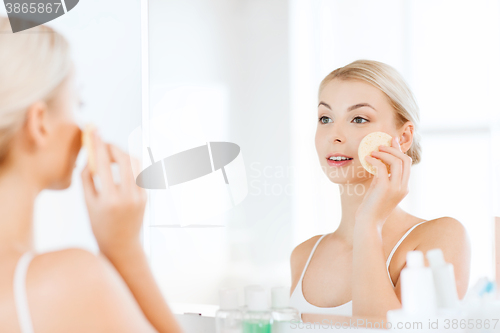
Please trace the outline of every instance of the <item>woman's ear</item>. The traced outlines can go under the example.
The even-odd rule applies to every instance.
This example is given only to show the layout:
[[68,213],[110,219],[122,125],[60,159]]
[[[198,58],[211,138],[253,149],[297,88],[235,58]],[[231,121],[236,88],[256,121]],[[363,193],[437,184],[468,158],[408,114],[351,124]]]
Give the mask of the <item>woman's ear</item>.
[[33,149],[37,146],[44,146],[49,139],[48,136],[48,123],[49,119],[48,114],[48,108],[47,104],[43,101],[38,101],[29,106],[27,111],[26,116],[24,127],[25,137],[30,149]]
[[405,153],[410,149],[413,140],[414,126],[412,122],[408,120],[403,126],[401,134],[399,136],[401,151]]

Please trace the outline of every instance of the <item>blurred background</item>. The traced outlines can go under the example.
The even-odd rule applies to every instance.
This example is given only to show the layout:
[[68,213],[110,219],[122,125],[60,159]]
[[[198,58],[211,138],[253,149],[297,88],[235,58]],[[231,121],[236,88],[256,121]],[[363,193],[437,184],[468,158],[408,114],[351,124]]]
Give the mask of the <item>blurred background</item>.
[[[211,219],[224,227],[179,227],[169,191],[149,190],[149,203],[144,222],[143,243],[156,277],[167,300],[181,309],[199,309],[203,305],[218,304],[218,288],[231,286],[238,288],[243,303],[243,287],[250,284],[291,286],[289,256],[295,246],[315,235],[333,232],[338,226],[341,215],[339,189],[322,172],[314,145],[314,136],[317,124],[317,94],[319,83],[328,73],[357,59],[379,60],[396,68],[408,82],[420,108],[423,155],[421,163],[413,167],[409,194],[400,205],[407,211],[425,220],[445,216],[457,218],[468,230],[472,247],[470,286],[483,276],[494,278],[494,235],[493,216],[500,216],[500,114],[496,99],[500,86],[500,1],[389,0],[188,0],[110,1],[85,0],[66,15],[50,23],[70,39],[83,87],[85,110],[80,117],[82,122],[93,121],[99,126],[105,139],[127,150],[129,134],[138,126],[146,124],[158,113],[158,104],[168,99],[168,109],[187,137],[195,135],[208,141],[230,141],[239,145],[245,162],[249,191],[245,200],[234,208]],[[79,176],[85,157],[80,154],[71,189],[63,191],[46,191],[38,198],[36,214],[36,243],[41,252],[75,245],[98,251],[89,226]],[[196,112],[190,113],[180,107],[190,100],[198,106]],[[148,20],[141,30],[141,9]]]

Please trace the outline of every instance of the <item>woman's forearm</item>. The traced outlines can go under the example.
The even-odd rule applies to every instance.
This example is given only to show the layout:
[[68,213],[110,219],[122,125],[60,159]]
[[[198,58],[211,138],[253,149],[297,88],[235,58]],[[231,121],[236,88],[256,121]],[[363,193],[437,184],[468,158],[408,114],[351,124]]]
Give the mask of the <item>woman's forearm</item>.
[[382,238],[380,232],[375,224],[364,223],[360,225],[357,221],[354,229],[353,252],[353,270],[352,287],[353,315],[364,316],[385,316],[388,310],[397,309],[402,306],[388,277],[382,244]]
[[128,286],[143,312],[152,325],[161,333],[179,333],[183,332],[176,319],[167,304],[153,276],[143,249],[139,241],[125,247],[109,251],[104,251],[103,254],[111,262],[122,277]]

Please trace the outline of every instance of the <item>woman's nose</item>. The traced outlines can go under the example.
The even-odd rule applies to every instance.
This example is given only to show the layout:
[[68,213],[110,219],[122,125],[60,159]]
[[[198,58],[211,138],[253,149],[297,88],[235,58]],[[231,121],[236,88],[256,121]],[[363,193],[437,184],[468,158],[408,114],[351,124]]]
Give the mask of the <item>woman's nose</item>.
[[334,143],[343,142],[345,141],[345,137],[342,130],[337,126],[337,127],[332,126],[332,127],[329,132],[329,141]]

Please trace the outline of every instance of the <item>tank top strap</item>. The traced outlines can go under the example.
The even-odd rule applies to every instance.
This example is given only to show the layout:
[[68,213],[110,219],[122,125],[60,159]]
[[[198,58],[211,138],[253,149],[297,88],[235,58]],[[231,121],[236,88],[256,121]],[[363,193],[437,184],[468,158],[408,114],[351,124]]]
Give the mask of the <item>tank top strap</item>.
[[34,252],[28,251],[23,254],[18,261],[15,271],[14,276],[14,299],[19,323],[22,333],[34,333],[33,329],[32,324],[27,297],[26,290],[26,278],[28,267],[30,263],[34,256]]
[[304,276],[306,270],[315,251],[318,245],[323,238],[327,234],[323,234],[317,241],[314,246],[303,269],[301,276],[299,280],[299,282],[300,284]]
[[428,221],[423,221],[419,223],[410,228],[401,238],[396,244],[393,248],[386,262],[387,270],[388,268],[393,255],[399,246],[405,238],[409,235],[412,230],[421,224],[426,222]]

